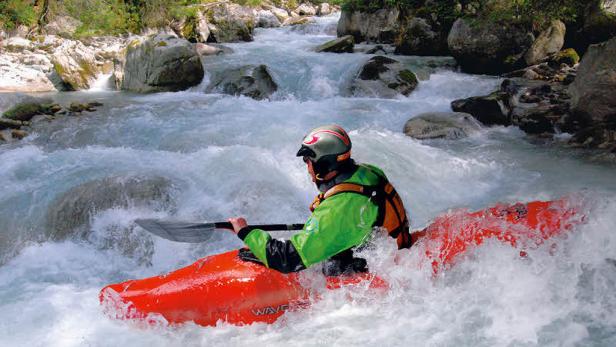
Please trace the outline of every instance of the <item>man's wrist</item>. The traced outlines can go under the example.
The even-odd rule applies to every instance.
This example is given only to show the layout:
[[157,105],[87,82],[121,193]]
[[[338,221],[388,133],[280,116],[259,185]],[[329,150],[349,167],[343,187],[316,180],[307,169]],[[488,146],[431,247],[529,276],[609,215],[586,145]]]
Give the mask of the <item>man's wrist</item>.
[[243,241],[253,229],[247,226],[245,226],[238,231],[237,236]]

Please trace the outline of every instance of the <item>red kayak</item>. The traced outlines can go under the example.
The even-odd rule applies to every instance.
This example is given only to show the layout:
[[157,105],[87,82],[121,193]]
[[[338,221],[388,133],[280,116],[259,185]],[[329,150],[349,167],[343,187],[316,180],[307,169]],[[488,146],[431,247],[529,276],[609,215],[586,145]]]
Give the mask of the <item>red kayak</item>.
[[[240,260],[236,251],[205,257],[191,265],[164,275],[109,285],[101,290],[100,300],[107,314],[115,318],[175,324],[192,321],[203,326],[215,326],[219,321],[239,325],[257,322],[274,323],[285,311],[306,307],[314,295],[309,288],[302,285],[298,273],[284,274],[257,264]],[[422,247],[435,272],[452,265],[468,248],[482,244],[486,239],[494,239],[520,249],[523,256],[524,249],[534,248],[551,238],[572,229],[574,225],[583,220],[583,215],[565,199],[547,202],[536,201],[524,204],[500,205],[477,212],[458,211],[441,216],[425,229],[413,234],[422,239]],[[345,286],[362,284],[376,290],[385,290],[389,285],[383,280],[370,272],[343,277],[328,277],[325,282],[327,288],[332,290]]]

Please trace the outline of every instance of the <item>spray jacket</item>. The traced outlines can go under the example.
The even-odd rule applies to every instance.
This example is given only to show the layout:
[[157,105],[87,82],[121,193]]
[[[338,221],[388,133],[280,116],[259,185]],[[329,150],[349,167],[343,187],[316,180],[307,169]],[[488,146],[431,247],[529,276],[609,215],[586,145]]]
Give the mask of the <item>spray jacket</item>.
[[[249,248],[252,254],[267,267],[275,269],[284,273],[299,271],[313,265],[327,260],[339,269],[351,266],[351,270],[358,271],[365,271],[366,263],[364,259],[354,259],[352,255],[352,248],[363,245],[371,238],[373,229],[379,215],[379,207],[368,196],[350,192],[342,192],[323,200],[318,204],[305,224],[304,229],[294,235],[288,240],[278,240],[273,238],[266,232],[262,230],[245,228],[239,231],[238,235]],[[351,183],[367,186],[375,186],[386,176],[379,168],[364,164],[356,167],[354,173],[341,183]]]

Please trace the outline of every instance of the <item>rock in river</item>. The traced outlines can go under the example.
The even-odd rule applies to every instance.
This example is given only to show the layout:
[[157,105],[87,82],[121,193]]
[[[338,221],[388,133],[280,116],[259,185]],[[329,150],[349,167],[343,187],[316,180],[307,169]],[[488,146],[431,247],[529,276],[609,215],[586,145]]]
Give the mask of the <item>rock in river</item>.
[[467,137],[472,133],[478,131],[481,127],[480,123],[471,115],[467,113],[451,112],[430,112],[418,115],[408,120],[405,124],[404,129],[404,133],[408,136],[418,139],[434,139],[438,138],[449,139],[457,139]]
[[612,146],[616,151],[616,36],[610,40],[601,44],[591,45],[580,63],[575,81],[570,85],[569,92],[572,97],[571,103],[574,115],[585,130],[578,133],[574,139],[578,143],[593,147],[607,148]]
[[408,96],[418,85],[418,81],[416,75],[409,70],[404,68],[402,64],[396,60],[382,56],[375,56],[369,60],[360,70],[351,87],[351,93],[360,96],[387,98],[394,98],[400,95]]
[[464,71],[474,73],[499,74],[508,71],[514,70],[524,54],[534,41],[532,33],[520,25],[486,21],[479,24],[474,24],[465,19],[459,18],[454,23],[448,37],[448,46],[451,53],[456,59]]
[[226,94],[239,96],[240,95],[247,96],[257,100],[261,100],[270,97],[278,88],[265,65],[254,66],[252,65],[246,65],[238,68],[227,70],[214,74],[207,92],[218,91]]
[[160,34],[141,40],[136,40],[130,43],[127,50],[126,61],[124,68],[124,74],[121,89],[140,93],[183,90],[200,83],[204,75],[204,72],[200,57],[195,48],[189,41],[168,35]]
[[319,46],[314,50],[317,52],[321,52],[344,53],[353,53],[354,39],[352,35],[348,35],[329,41]]
[[71,91],[89,89],[96,80],[97,76],[100,71],[96,63],[95,54],[93,50],[87,47],[79,41],[65,40],[59,47],[55,48],[51,61],[54,67],[55,74],[51,79],[57,89]]
[[167,178],[153,176],[134,176],[124,177],[114,176],[88,182],[75,187],[62,194],[49,207],[47,213],[47,220],[46,235],[53,240],[63,240],[76,233],[87,232],[91,217],[98,212],[116,207],[142,206],[159,207],[168,207],[172,202],[171,194],[172,184]]

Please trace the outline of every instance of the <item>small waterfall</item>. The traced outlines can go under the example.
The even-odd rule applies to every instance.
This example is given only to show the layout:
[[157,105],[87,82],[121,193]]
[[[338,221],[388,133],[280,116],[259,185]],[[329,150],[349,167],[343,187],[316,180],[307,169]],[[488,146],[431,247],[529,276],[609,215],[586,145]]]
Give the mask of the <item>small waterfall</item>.
[[109,91],[113,90],[111,76],[112,78],[112,73],[107,73],[109,74],[99,74],[97,77],[96,81],[92,84],[91,88],[86,91],[92,92]]

